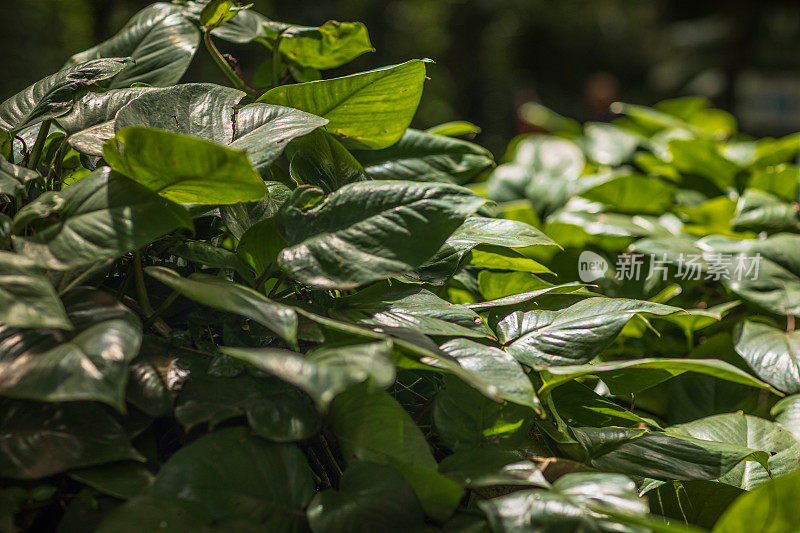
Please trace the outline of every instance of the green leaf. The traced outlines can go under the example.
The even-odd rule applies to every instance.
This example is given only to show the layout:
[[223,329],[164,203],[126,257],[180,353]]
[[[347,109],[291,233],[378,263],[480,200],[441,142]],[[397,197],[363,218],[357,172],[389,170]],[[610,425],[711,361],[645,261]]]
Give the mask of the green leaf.
[[605,382],[612,394],[616,395],[633,394],[649,388],[686,372],[694,372],[708,375],[721,379],[762,389],[773,390],[770,386],[727,362],[711,359],[642,358],[641,358],[632,360],[603,362],[592,364],[548,367],[546,371],[548,375],[540,392],[542,393],[568,381],[581,377],[590,376],[598,377]]
[[112,57],[131,57],[135,63],[119,75],[115,76],[107,86],[112,89],[129,87],[136,83],[143,83],[154,86],[168,86],[177,83],[186,71],[199,45],[200,32],[196,26],[182,15],[182,6],[159,2],[147,7],[139,12],[114,36],[92,48],[72,56],[66,66],[93,59]]
[[602,351],[619,333],[627,322],[636,314],[667,315],[681,311],[677,308],[645,301],[595,297],[585,299],[559,311],[536,311],[512,313],[499,322],[497,328],[498,337],[507,351],[521,362],[540,369],[555,366],[562,366],[587,362]]
[[800,352],[800,331],[786,331],[764,324],[749,320],[745,320],[742,324],[736,343],[736,350],[760,378],[781,390],[790,394],[800,392],[800,363],[798,359]]
[[679,433],[675,435],[644,430],[609,427],[603,428],[584,428],[572,429],[577,439],[588,452],[590,465],[601,470],[658,479],[695,480],[707,480],[716,479],[730,471],[742,461],[756,461],[766,469],[769,456],[766,452],[755,450],[733,443],[721,442],[685,437]]
[[449,303],[427,290],[419,288],[390,288],[382,284],[376,284],[355,294],[342,299],[342,305],[330,314],[343,317],[359,323],[408,328],[427,335],[454,336],[493,338],[493,334],[478,315],[468,307]]
[[269,218],[256,223],[241,235],[239,243],[236,249],[236,253],[253,268],[256,273],[262,273],[272,264],[276,261],[279,252],[288,245],[279,234],[275,219]]
[[0,128],[13,132],[17,132],[28,126],[63,115],[72,109],[76,93],[81,89],[112,77],[123,69],[131,62],[127,59],[114,57],[107,59],[83,60],[68,68],[42,79],[0,104]]
[[300,185],[310,185],[318,187],[327,193],[333,192],[344,185],[368,179],[361,165],[346,148],[332,136],[322,131],[316,131],[291,143],[287,149],[287,155],[290,160],[289,172],[293,180]]
[[37,479],[73,469],[128,459],[141,460],[141,456],[132,448],[122,427],[101,405],[88,402],[53,404],[23,401],[6,400],[0,403],[0,430],[3,452],[0,456],[0,476],[16,479]]
[[[329,289],[349,289],[373,281],[404,273],[418,267],[433,255],[465,218],[483,204],[484,200],[465,189],[453,185],[396,181],[371,181],[345,185],[315,205],[307,208],[301,204],[287,204],[279,220],[281,233],[292,246],[283,250],[278,259],[279,265],[289,276],[311,287]],[[409,240],[408,235],[424,235],[425,239]]]
[[718,481],[746,490],[750,490],[774,477],[782,476],[800,469],[800,444],[794,438],[791,433],[774,423],[754,416],[736,413],[707,417],[688,423],[670,427],[666,431],[671,435],[711,441],[724,442],[763,452],[769,456],[768,462],[769,472],[764,469],[741,463],[720,477]]
[[341,136],[354,145],[372,149],[386,148],[398,141],[410,123],[418,105],[425,77],[425,61],[413,60],[405,63],[339,78],[276,87],[261,96],[258,102],[296,108],[328,119],[328,131]]
[[104,157],[114,169],[170,200],[181,203],[206,204],[228,204],[260,200],[268,193],[263,181],[252,168],[246,154],[200,139],[189,136],[142,127],[130,127],[118,131],[114,139],[104,146]]
[[482,268],[498,270],[505,270],[535,273],[553,273],[546,266],[511,249],[489,246],[479,246],[471,250],[466,256],[466,262],[471,265]]
[[58,401],[93,400],[107,403],[121,412],[125,410],[125,385],[128,375],[128,363],[137,355],[141,341],[141,328],[138,318],[108,294],[82,288],[70,294],[66,301],[75,329],[65,338],[61,335],[45,333],[40,330],[19,330],[4,326],[0,327],[0,338],[7,347],[0,356],[0,396],[51,402]]
[[26,208],[42,207],[49,214],[48,202],[54,202],[60,218],[36,230],[30,237],[13,236],[14,245],[18,252],[29,257],[38,264],[54,270],[65,270],[93,264],[102,259],[115,258],[138,248],[179,227],[193,229],[192,221],[187,211],[182,207],[160,197],[145,187],[121,175],[111,172],[111,168],[103,167],[50,197],[46,193],[30,204]]
[[30,328],[37,327],[49,327],[63,329],[72,329],[72,325],[67,317],[62,304],[49,280],[33,261],[25,257],[10,252],[0,251],[0,323],[6,326]]
[[295,311],[290,307],[274,302],[255,290],[210,275],[195,274],[188,278],[182,277],[172,270],[162,267],[148,267],[145,272],[188,298],[207,306],[248,317],[275,332],[293,346],[297,346],[297,317]]
[[388,466],[367,462],[358,461],[351,464],[345,472],[340,482],[338,491],[328,490],[319,492],[312,501],[307,512],[310,525],[315,533],[347,533],[367,529],[377,531],[415,531],[424,529],[424,516],[419,502],[411,486],[396,470]]
[[756,231],[762,230],[774,231],[800,229],[800,221],[797,204],[790,204],[769,193],[754,189],[746,189],[744,193],[740,198],[737,207],[736,215],[731,222],[735,226]]
[[271,378],[255,377],[244,373],[233,376],[220,376],[211,373],[211,361],[197,358],[181,357],[179,371],[174,373],[175,380],[181,387],[176,403],[175,419],[188,430],[200,424],[206,423],[212,428],[229,419],[244,416],[255,434],[275,442],[290,442],[309,438],[320,430],[320,418],[310,398],[293,387]]
[[39,179],[40,175],[35,171],[8,162],[6,158],[0,155],[0,195],[7,195],[11,197],[15,197],[20,194],[26,195],[25,186],[30,182]]
[[720,151],[717,145],[711,141],[707,141],[700,139],[674,139],[668,142],[669,151],[672,157],[672,162],[682,173],[694,174],[704,177],[723,191],[732,186],[736,173],[740,170],[740,166],[726,158]]
[[596,177],[586,177],[580,180],[579,184],[581,189],[580,195],[588,200],[600,202],[608,205],[612,211],[618,211],[628,213],[653,214],[659,215],[673,205],[673,197],[676,191],[676,187],[670,183],[655,177],[624,173],[618,174],[600,175]]
[[296,109],[264,104],[239,105],[247,94],[235,89],[207,83],[191,83],[150,91],[120,109],[114,121],[115,131],[131,126],[145,126],[200,137],[206,140],[225,145],[232,149],[246,152],[251,163],[258,172],[266,175],[268,167],[279,157],[290,140],[306,134],[328,123],[326,119]]
[[103,493],[122,499],[129,499],[140,495],[152,484],[154,477],[152,473],[139,463],[129,462],[117,462],[68,472],[70,477]]
[[[170,529],[172,506],[187,503],[200,511],[193,519],[207,526],[239,521],[273,531],[294,531],[305,526],[304,509],[311,499],[314,491],[313,474],[300,450],[293,445],[269,443],[251,435],[247,428],[231,427],[210,433],[177,451],[164,465],[143,497],[135,498],[111,513],[99,527],[98,531],[130,531],[139,526],[139,531],[150,530],[149,524],[155,523],[153,512],[163,521],[161,527]],[[161,500],[165,505],[160,512],[149,508],[154,498]]]
[[[468,384],[448,376],[444,380],[445,388],[436,395],[432,410],[432,420],[437,433],[446,446],[456,452],[477,447],[498,447],[504,449],[513,449],[525,446],[529,441],[533,424],[534,414],[530,407],[506,402],[501,403],[495,402],[483,396]],[[511,387],[503,387],[507,393]]]
[[449,137],[474,136],[481,132],[481,128],[467,121],[453,121],[440,124],[424,130],[428,133]]
[[520,461],[516,453],[495,448],[468,448],[448,456],[441,461],[439,469],[441,473],[469,488],[479,488],[497,486],[526,486],[549,487],[550,483],[545,478],[542,472],[534,461],[524,460]]
[[213,0],[204,6],[200,14],[200,24],[206,31],[210,31],[216,28],[235,17],[237,13],[252,6],[252,4],[245,6],[239,6],[234,0]]
[[479,506],[486,514],[494,531],[537,530],[545,532],[568,531],[614,531],[631,532],[640,530],[619,525],[630,516],[646,519],[648,510],[646,502],[638,497],[635,483],[624,475],[596,473],[572,473],[559,478],[549,491],[538,489],[517,491],[505,496],[479,502]]
[[450,340],[440,346],[441,350],[455,358],[462,367],[481,376],[497,389],[496,397],[538,410],[539,402],[530,379],[526,374],[520,364],[504,351],[492,346],[487,346],[471,340],[459,338]]
[[329,21],[318,27],[305,27],[270,21],[263,23],[263,43],[274,50],[276,42],[280,39],[278,50],[288,60],[301,66],[322,70],[336,68],[349,62],[366,52],[373,51],[366,27],[361,23]]
[[296,386],[310,395],[315,401],[319,410],[325,412],[333,399],[351,385],[367,381],[374,388],[384,388],[391,385],[395,378],[395,369],[391,356],[392,346],[390,340],[379,342],[317,347],[305,356],[292,351],[270,348],[244,348],[222,347],[221,352],[241,360]]
[[[241,240],[246,232],[260,221],[274,217],[283,204],[288,200],[292,193],[286,185],[278,182],[265,182],[269,193],[263,199],[257,202],[235,204],[219,207],[221,217],[225,225],[235,238]],[[278,236],[280,242],[285,242],[282,238]]]
[[472,178],[493,164],[493,157],[489,151],[475,144],[465,141],[409,128],[395,145],[379,150],[360,150],[355,153],[356,158],[363,164],[366,173],[376,180],[390,179],[414,181],[437,181],[455,183],[463,183]]
[[[513,293],[509,296],[499,298],[479,303],[469,304],[468,307],[474,310],[479,311],[500,307],[509,307],[518,306],[536,299],[541,296],[549,294],[569,294],[574,293],[585,287],[585,284],[573,282],[559,285],[550,286],[538,290]],[[485,282],[480,292],[490,294],[496,290],[495,288],[488,289]],[[498,273],[488,273],[490,278],[495,278],[503,275]],[[510,292],[507,290],[503,290],[499,292],[505,293]],[[512,275],[517,273],[508,273]]]
[[798,200],[798,185],[800,185],[800,169],[795,165],[780,164],[779,165],[753,169],[752,174],[748,183],[749,187],[767,192],[787,201],[793,202]]
[[713,533],[745,533],[751,530],[752,524],[760,524],[759,533],[785,533],[793,530],[800,521],[800,506],[797,505],[795,496],[800,488],[800,472],[795,472],[770,481],[750,492],[745,493],[734,502],[722,516],[713,529]]
[[437,472],[437,464],[422,433],[408,414],[391,396],[384,392],[368,392],[363,386],[353,388],[339,395],[331,405],[330,423],[346,461],[368,461],[391,466],[401,473],[413,488],[426,514],[437,520],[444,520],[454,511],[463,493],[459,486]]
[[587,123],[584,127],[584,134],[583,145],[588,156],[601,165],[618,166],[630,159],[639,144],[639,138],[630,132],[613,124],[599,123]]

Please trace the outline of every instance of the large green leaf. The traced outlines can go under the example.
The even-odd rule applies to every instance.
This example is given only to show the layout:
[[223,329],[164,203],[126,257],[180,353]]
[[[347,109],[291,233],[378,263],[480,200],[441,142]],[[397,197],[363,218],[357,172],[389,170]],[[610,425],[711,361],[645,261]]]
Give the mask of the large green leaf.
[[20,194],[25,195],[25,188],[27,184],[41,177],[36,171],[28,169],[24,167],[10,163],[4,156],[0,155],[0,195],[6,195],[11,197],[15,197]]
[[385,148],[398,141],[410,123],[419,102],[425,77],[425,65],[423,60],[413,60],[401,64],[339,78],[276,87],[261,96],[258,102],[296,108],[329,119],[328,130],[343,137],[353,145],[374,149]]
[[630,533],[643,530],[634,526],[647,519],[648,504],[638,496],[635,483],[627,477],[619,474],[593,473],[571,473],[562,477],[555,482],[550,490],[535,489],[518,491],[501,497],[480,502],[479,506],[485,512],[494,531],[539,531],[543,533],[555,533],[561,531],[615,531]]
[[112,57],[131,57],[135,63],[125,71],[112,79],[108,85],[111,89],[129,87],[136,82],[156,86],[167,86],[177,83],[186,71],[199,44],[200,32],[196,26],[181,14],[182,10],[180,6],[167,3],[155,3],[136,14],[116,35],[92,48],[72,56],[68,62],[68,66],[92,59]]
[[479,488],[497,486],[531,486],[546,487],[550,485],[536,463],[530,460],[519,460],[517,453],[496,448],[468,448],[450,455],[440,462],[440,472],[469,488]]
[[694,372],[704,374],[718,378],[763,389],[772,390],[770,386],[740,369],[724,361],[713,359],[640,358],[631,360],[603,362],[592,364],[547,367],[545,383],[540,392],[547,391],[561,384],[581,377],[590,376],[600,377],[614,395],[634,394],[647,389],[686,372]]
[[800,508],[797,504],[795,495],[800,488],[800,472],[795,472],[770,481],[752,491],[744,494],[733,502],[714,527],[713,533],[747,533],[752,530],[754,525],[758,525],[760,533],[787,533],[795,530],[800,522]]
[[769,455],[768,465],[770,472],[762,468],[749,463],[740,463],[717,480],[746,490],[750,490],[772,478],[784,475],[800,469],[800,446],[791,433],[773,422],[749,415],[731,413],[708,417],[688,423],[670,427],[666,430],[671,435],[711,441],[724,442],[764,452]]
[[655,177],[626,173],[583,178],[579,183],[581,190],[580,195],[589,200],[603,203],[608,205],[611,211],[630,213],[651,214],[660,215],[673,204],[673,197],[676,191],[675,186],[664,180]]
[[337,346],[324,346],[316,348],[306,356],[292,351],[270,348],[245,348],[223,347],[221,352],[251,364],[256,367],[296,386],[310,395],[315,401],[320,411],[327,411],[328,406],[335,396],[354,384],[367,381],[372,387],[383,388],[391,385],[395,378],[395,369],[391,356],[392,344],[387,340],[378,342]]
[[66,336],[42,330],[22,330],[0,325],[0,341],[4,348],[0,353],[0,395],[17,398],[51,402],[58,401],[91,400],[104,402],[124,413],[125,407],[125,386],[128,375],[128,363],[137,355],[141,341],[141,328],[138,318],[108,294],[81,288],[68,295],[64,302],[76,328]]
[[536,311],[512,313],[499,322],[497,328],[498,336],[507,351],[520,361],[536,368],[543,368],[587,362],[602,351],[619,333],[627,322],[636,314],[667,315],[681,311],[677,308],[646,301],[593,297],[578,302],[560,311]]
[[535,228],[523,222],[511,220],[471,216],[449,237],[435,255],[414,272],[406,275],[406,279],[413,282],[425,282],[440,285],[447,281],[456,271],[465,255],[474,248],[480,245],[487,245],[499,247],[522,248],[543,245],[556,245],[551,239]]
[[427,515],[439,520],[444,520],[453,512],[463,494],[460,487],[437,472],[437,464],[423,435],[410,416],[391,396],[384,392],[369,392],[363,387],[354,387],[338,396],[331,405],[330,423],[346,461],[350,463],[356,460],[387,464],[400,472],[412,486]]
[[373,324],[409,328],[427,335],[476,337],[493,338],[493,335],[479,315],[466,306],[451,304],[427,290],[419,288],[391,288],[381,284],[377,284],[345,298],[341,304],[332,314],[366,324]]
[[129,459],[141,460],[141,456],[131,447],[126,434],[119,422],[115,419],[100,405],[88,402],[52,404],[11,400],[5,400],[0,403],[0,449],[4,450],[0,455],[0,476],[15,479],[31,479],[44,478],[60,472],[88,466]]
[[800,391],[800,331],[786,331],[764,324],[746,319],[742,324],[736,344],[736,351],[743,357],[758,376],[777,388],[788,393],[796,393]]
[[355,156],[364,166],[366,173],[375,179],[391,179],[415,181],[438,181],[456,183],[463,183],[493,164],[493,158],[489,151],[473,143],[409,128],[397,143],[381,150],[362,150],[355,152]]
[[[530,443],[530,433],[533,427],[534,413],[530,408],[530,395],[522,402],[520,392],[524,392],[522,386],[514,392],[512,383],[503,387],[505,395],[514,395],[516,400],[524,405],[506,402],[500,403],[488,399],[466,383],[446,375],[444,382],[445,388],[436,395],[433,405],[431,417],[437,434],[444,444],[456,452],[477,447],[492,447],[506,449],[522,448]],[[507,394],[513,392],[517,394]]]
[[290,385],[271,378],[257,377],[244,373],[228,376],[212,370],[214,360],[192,357],[181,357],[173,378],[180,391],[176,400],[175,419],[188,430],[206,422],[211,429],[229,419],[244,416],[255,434],[275,442],[290,442],[309,438],[319,431],[321,421],[311,399]]
[[291,25],[267,20],[263,25],[263,42],[274,50],[276,40],[280,37],[278,48],[281,54],[292,62],[302,66],[322,70],[335,68],[351,61],[362,54],[373,50],[366,27],[361,23],[329,21],[318,27],[310,27]]
[[[97,531],[138,531],[150,530],[151,525],[160,523],[160,527],[172,530],[169,525],[180,518],[173,510],[185,501],[199,511],[193,518],[201,525],[242,522],[252,528],[256,525],[272,531],[295,531],[305,527],[304,509],[312,498],[314,489],[313,474],[300,450],[293,445],[269,443],[251,435],[246,428],[234,427],[216,431],[201,438],[176,452],[161,469],[144,496],[133,499],[110,514]],[[150,505],[156,498],[164,503],[161,509],[151,509]]]
[[293,346],[297,344],[297,317],[295,311],[290,307],[274,302],[258,292],[254,290],[214,276],[199,274],[186,278],[169,269],[161,267],[147,267],[146,272],[183,295],[202,304],[225,311],[245,316],[254,320],[278,334]]
[[130,126],[145,126],[199,137],[246,152],[254,168],[263,174],[272,162],[280,156],[289,140],[306,134],[328,123],[326,119],[292,108],[263,104],[240,105],[246,94],[235,89],[207,83],[191,83],[151,91],[122,108],[116,116],[114,127],[117,131]]
[[51,327],[63,329],[72,329],[72,325],[67,317],[63,306],[52,285],[43,272],[34,262],[23,256],[0,250],[0,324],[13,327]]
[[211,142],[189,136],[144,127],[134,126],[117,131],[115,138],[104,146],[103,155],[112,168],[170,200],[181,203],[204,204],[227,204],[256,201],[264,197],[268,191],[262,179],[253,169],[245,153],[223,147]]
[[671,518],[681,522],[711,529],[720,517],[735,499],[746,491],[739,488],[710,481],[673,481],[660,486],[647,494],[652,513]]
[[[483,204],[484,200],[465,189],[453,185],[396,181],[374,181],[347,184],[310,207],[305,207],[302,198],[285,206],[278,225],[282,235],[292,246],[282,251],[278,259],[280,267],[294,279],[313,287],[347,289],[412,270],[431,257],[465,218]],[[424,235],[423,239],[411,240],[408,235]]]
[[73,106],[75,95],[80,89],[110,78],[129,65],[129,60],[117,57],[84,61],[43,79],[4,101],[0,106],[0,128],[14,132],[41,121],[54,118],[67,113]]
[[289,169],[292,179],[300,185],[306,184],[319,187],[327,193],[333,192],[343,185],[368,179],[362,166],[344,146],[332,136],[322,131],[316,131],[291,143],[286,152],[291,162]]
[[354,531],[415,531],[424,529],[424,516],[419,502],[411,486],[395,469],[385,465],[359,461],[351,464],[344,473],[338,491],[329,490],[318,493],[312,501],[307,512],[312,531],[316,533],[350,533]]
[[587,451],[590,465],[601,470],[658,479],[697,480],[717,479],[730,471],[742,461],[756,461],[766,470],[769,454],[763,451],[751,449],[735,443],[713,441],[688,437],[676,431],[676,435],[639,429],[610,427],[602,428],[573,428],[576,438]]
[[159,196],[147,188],[115,172],[104,166],[58,193],[45,194],[26,207],[41,206],[45,214],[50,212],[48,205],[58,206],[59,219],[36,231],[29,237],[14,236],[13,241],[16,249],[39,264],[48,268],[62,270],[94,264],[99,260],[118,257],[127,252],[134,250],[179,227],[193,228],[191,219],[186,209]]
[[703,176],[723,191],[732,186],[735,175],[739,171],[739,166],[725,157],[720,151],[718,146],[713,142],[700,139],[674,139],[668,142],[669,151],[672,157],[672,162],[681,172]]
[[468,339],[458,338],[449,341],[441,345],[440,349],[457,360],[462,367],[481,376],[492,385],[497,388],[497,396],[505,400],[534,408],[539,408],[539,402],[530,379],[526,374],[519,363],[507,353],[498,348],[482,344]]

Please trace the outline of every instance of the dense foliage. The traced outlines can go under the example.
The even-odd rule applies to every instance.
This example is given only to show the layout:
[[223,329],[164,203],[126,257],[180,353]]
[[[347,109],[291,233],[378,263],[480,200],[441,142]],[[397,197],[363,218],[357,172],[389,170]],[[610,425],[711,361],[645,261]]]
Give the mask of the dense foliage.
[[[226,0],[153,4],[109,40],[72,58],[63,69],[0,103],[0,479],[0,528],[68,531],[693,531],[738,532],[756,522],[775,531],[792,531],[800,511],[792,501],[800,483],[800,375],[794,317],[800,307],[800,238],[797,212],[800,136],[755,140],[737,133],[733,118],[695,98],[664,102],[654,108],[621,105],[616,123],[580,125],[540,107],[527,114],[552,133],[517,138],[497,168],[487,150],[460,138],[477,132],[469,123],[449,123],[425,132],[408,128],[422,94],[425,59],[324,80],[320,71],[341,66],[372,48],[362,24],[330,22],[314,28],[278,23]],[[265,47],[264,88],[243,80],[234,61],[217,52],[214,38]],[[199,83],[178,84],[201,42],[236,88]]]

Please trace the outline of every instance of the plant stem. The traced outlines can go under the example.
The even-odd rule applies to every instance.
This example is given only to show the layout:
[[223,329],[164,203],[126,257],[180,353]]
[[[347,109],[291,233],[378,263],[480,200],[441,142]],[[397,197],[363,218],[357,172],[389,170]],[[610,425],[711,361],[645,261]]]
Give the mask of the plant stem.
[[134,254],[134,270],[137,293],[138,300],[145,316],[150,317],[154,315],[154,311],[151,305],[147,294],[142,266],[141,254],[137,250]]
[[227,61],[216,47],[211,38],[210,32],[205,32],[203,38],[204,43],[212,58],[218,66],[233,84],[238,89],[254,97],[259,96],[251,90],[245,83],[233,70]]
[[272,87],[278,87],[280,80],[279,70],[281,65],[281,57],[279,51],[279,47],[282,40],[285,30],[278,34],[273,47],[272,64]]
[[143,329],[150,327],[159,316],[170,307],[175,300],[181,294],[177,291],[173,290],[170,294],[154,311],[150,316],[148,316],[143,325]]
[[41,125],[33,147],[31,151],[28,163],[27,168],[35,170],[38,165],[43,149],[43,147],[50,129],[51,121],[49,120],[44,120]]

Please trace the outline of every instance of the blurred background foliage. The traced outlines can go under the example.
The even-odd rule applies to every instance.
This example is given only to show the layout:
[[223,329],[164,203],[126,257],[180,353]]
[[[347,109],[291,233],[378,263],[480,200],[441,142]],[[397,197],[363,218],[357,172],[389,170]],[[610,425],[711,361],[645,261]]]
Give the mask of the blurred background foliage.
[[[538,102],[579,120],[609,120],[608,104],[617,99],[647,105],[664,98],[687,94],[703,94],[739,117],[743,131],[756,135],[780,135],[800,129],[800,4],[797,0],[725,0],[688,2],[673,0],[253,0],[256,10],[276,20],[314,26],[330,19],[365,22],[376,50],[328,76],[335,76],[419,57],[434,58],[416,124],[420,128],[455,119],[469,119],[484,129],[478,140],[498,154],[513,135],[531,130],[518,111],[524,102]],[[152,2],[145,0],[4,0],[0,6],[3,76],[0,80],[0,99],[4,99],[38,79],[59,69],[69,56],[113,35],[135,12]],[[220,49],[235,56],[250,80],[269,53],[262,46],[237,47],[220,41]],[[199,53],[186,79],[211,79],[227,83],[205,53]]]

